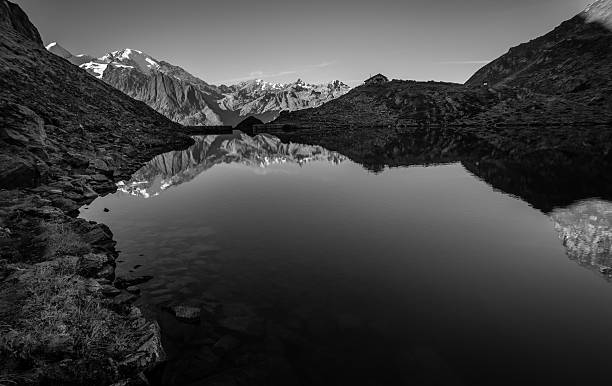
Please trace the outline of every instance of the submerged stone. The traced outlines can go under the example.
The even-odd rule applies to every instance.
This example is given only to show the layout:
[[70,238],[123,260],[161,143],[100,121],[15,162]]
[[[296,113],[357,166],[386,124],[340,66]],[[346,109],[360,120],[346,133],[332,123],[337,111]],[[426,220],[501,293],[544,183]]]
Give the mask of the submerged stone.
[[181,304],[175,305],[169,308],[172,313],[180,320],[190,322],[196,322],[200,320],[201,310],[199,307],[192,306]]

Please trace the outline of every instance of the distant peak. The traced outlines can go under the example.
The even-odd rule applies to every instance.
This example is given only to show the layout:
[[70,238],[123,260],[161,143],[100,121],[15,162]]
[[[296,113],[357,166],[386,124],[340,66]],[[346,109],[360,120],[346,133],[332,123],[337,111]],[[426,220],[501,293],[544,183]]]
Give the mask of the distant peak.
[[62,47],[59,43],[55,42],[52,42],[46,46],[46,49],[57,56],[67,59],[71,58],[73,56],[69,51]]
[[112,63],[119,64],[135,68],[146,74],[149,74],[151,70],[157,70],[161,67],[158,61],[147,54],[139,50],[128,48],[111,52],[99,58],[99,61],[110,64]]

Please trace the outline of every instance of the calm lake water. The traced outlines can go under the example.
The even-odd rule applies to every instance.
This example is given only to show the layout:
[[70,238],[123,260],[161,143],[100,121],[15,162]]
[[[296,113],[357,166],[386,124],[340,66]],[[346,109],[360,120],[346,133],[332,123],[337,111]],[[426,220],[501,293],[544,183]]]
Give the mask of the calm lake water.
[[[188,340],[209,325],[181,325],[161,309],[165,305],[213,298],[222,304],[244,304],[265,321],[265,343],[280,342],[281,365],[271,367],[273,383],[326,385],[473,384],[608,384],[612,345],[612,287],[598,270],[609,255],[608,234],[612,203],[592,198],[544,213],[518,198],[496,190],[458,164],[386,168],[375,174],[343,156],[315,146],[283,145],[270,136],[201,136],[190,150],[162,155],[150,162],[115,194],[100,198],[80,212],[82,217],[107,224],[113,231],[120,255],[117,274],[131,272],[154,275],[153,280],[141,285],[142,295],[138,303],[157,311],[171,355],[179,358]],[[565,244],[559,234],[571,235]]]

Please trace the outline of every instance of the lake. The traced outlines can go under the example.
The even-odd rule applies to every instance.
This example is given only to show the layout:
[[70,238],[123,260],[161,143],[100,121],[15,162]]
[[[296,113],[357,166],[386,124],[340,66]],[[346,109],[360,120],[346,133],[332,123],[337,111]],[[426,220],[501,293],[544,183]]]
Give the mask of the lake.
[[[271,136],[230,135],[199,137],[190,149],[157,156],[127,181],[120,183],[118,193],[99,198],[81,210],[81,217],[107,224],[112,230],[120,252],[117,274],[136,273],[154,277],[140,286],[142,294],[137,304],[159,320],[170,359],[160,378],[160,384],[208,384],[201,379],[243,379],[265,377],[267,384],[328,385],[606,384],[612,343],[612,287],[599,269],[610,265],[612,203],[601,197],[581,197],[570,202],[546,200],[548,191],[506,193],[477,175],[460,161],[372,169],[318,146],[286,144]],[[211,312],[197,323],[180,322],[165,309],[171,304],[193,304]],[[229,352],[201,355],[225,335],[235,338]],[[231,328],[216,319],[223,313],[242,316],[249,328]],[[518,197],[538,197],[530,203]],[[196,367],[212,367],[198,373]]]

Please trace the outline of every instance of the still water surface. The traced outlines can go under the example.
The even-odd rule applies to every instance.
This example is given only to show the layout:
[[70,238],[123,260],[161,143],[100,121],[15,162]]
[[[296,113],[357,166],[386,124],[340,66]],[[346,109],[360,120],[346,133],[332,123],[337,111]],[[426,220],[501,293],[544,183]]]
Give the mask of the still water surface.
[[[117,271],[154,275],[154,280],[142,285],[140,304],[159,306],[211,296],[223,303],[242,303],[251,306],[266,320],[268,333],[281,335],[290,377],[296,384],[375,385],[430,384],[604,384],[608,376],[612,343],[612,288],[595,269],[584,268],[567,257],[567,251],[555,228],[554,214],[545,214],[515,197],[497,191],[458,164],[388,168],[376,174],[338,154],[315,147],[283,147],[271,138],[227,137],[201,137],[191,150],[163,155],[152,161],[117,193],[98,199],[80,213],[82,217],[110,225],[121,252]],[[165,331],[172,341],[173,331]]]

